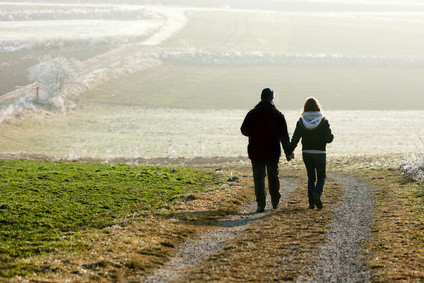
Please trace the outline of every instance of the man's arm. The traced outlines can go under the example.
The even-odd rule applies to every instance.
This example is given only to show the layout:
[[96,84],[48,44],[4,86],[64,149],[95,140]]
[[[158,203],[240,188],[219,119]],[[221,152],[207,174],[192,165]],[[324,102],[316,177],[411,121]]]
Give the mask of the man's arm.
[[281,114],[280,119],[280,140],[283,147],[284,152],[286,156],[287,161],[288,160],[292,159],[292,155],[293,151],[291,148],[289,135],[288,133],[287,124],[284,115]]
[[246,116],[241,126],[241,133],[245,136],[250,136],[251,132],[252,118],[253,114],[251,110]]

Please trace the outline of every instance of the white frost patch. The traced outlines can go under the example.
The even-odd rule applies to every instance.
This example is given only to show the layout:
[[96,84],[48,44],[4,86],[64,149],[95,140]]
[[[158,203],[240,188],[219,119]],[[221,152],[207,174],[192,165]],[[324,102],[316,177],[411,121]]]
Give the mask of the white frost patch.
[[401,166],[401,170],[412,177],[416,180],[422,182],[424,182],[424,153],[419,154],[421,155],[413,155],[408,158],[406,163],[402,164]]
[[24,42],[28,44],[35,43],[39,43],[47,41],[76,40],[99,40],[103,38],[126,37],[135,37],[144,35],[149,33],[160,26],[160,21],[120,21],[98,20],[70,20],[66,21],[24,21],[0,22],[1,42]]
[[7,105],[7,106],[0,109],[0,124],[4,122],[9,122],[12,118],[17,117],[26,113],[32,112],[36,111],[37,107],[34,103],[34,96],[27,93],[24,97],[22,97],[14,102],[14,103]]
[[281,54],[257,52],[213,52],[206,50],[195,49],[191,48],[186,50],[174,51],[165,50],[159,51],[152,55],[157,57],[164,61],[179,64],[188,64],[206,66],[226,66],[249,65],[284,65],[289,64],[312,65],[316,64],[335,65],[370,66],[393,66],[424,67],[424,59],[410,58],[402,58],[375,56],[346,56],[338,54]]

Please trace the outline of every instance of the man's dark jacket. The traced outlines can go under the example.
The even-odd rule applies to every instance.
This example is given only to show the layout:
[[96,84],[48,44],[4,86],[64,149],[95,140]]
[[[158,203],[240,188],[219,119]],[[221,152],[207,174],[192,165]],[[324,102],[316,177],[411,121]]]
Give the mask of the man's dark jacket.
[[249,157],[252,161],[269,161],[274,159],[278,159],[281,155],[280,141],[282,143],[286,157],[287,158],[292,152],[290,146],[289,137],[287,129],[287,125],[283,114],[279,111],[276,108],[272,102],[261,101],[255,108],[248,112],[241,127],[242,134],[249,137],[248,153]]

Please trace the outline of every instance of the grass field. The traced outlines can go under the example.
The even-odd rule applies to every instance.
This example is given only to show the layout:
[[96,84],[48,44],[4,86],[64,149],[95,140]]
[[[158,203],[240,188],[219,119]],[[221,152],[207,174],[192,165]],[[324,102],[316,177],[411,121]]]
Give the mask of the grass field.
[[[322,12],[310,13],[301,11],[292,13],[261,11],[244,11],[199,12],[197,11],[189,13],[190,21],[181,33],[167,42],[162,46],[174,49],[194,48],[221,51],[261,51],[267,53],[309,54],[336,54],[344,56],[359,55],[364,56],[399,57],[423,57],[423,43],[419,38],[419,34],[423,35],[423,28],[424,22],[403,20],[395,17],[378,17],[379,13],[368,15],[359,13],[340,13]],[[209,31],[205,37],[205,30]]]
[[[115,164],[66,163],[31,161],[11,161],[1,160],[0,186],[1,258],[0,278],[20,278],[55,281],[68,280],[123,280],[132,276],[148,274],[175,254],[177,245],[212,228],[216,220],[230,213],[236,212],[239,205],[253,197],[252,181],[248,164],[221,164],[223,171],[210,171],[172,167],[139,167]],[[218,278],[227,278],[247,280],[269,278],[294,279],[309,272],[311,255],[325,239],[325,234],[332,216],[331,206],[339,201],[340,185],[329,180],[325,194],[326,207],[319,219],[307,209],[305,179],[281,211],[266,218],[232,241],[227,243],[223,250],[195,268],[188,278],[195,280],[211,280]],[[370,240],[363,244],[369,254],[368,260],[373,271],[371,279],[377,281],[396,280],[419,280],[423,278],[421,261],[424,257],[422,227],[424,220],[422,213],[423,196],[422,185],[403,176],[400,172],[381,168],[369,169],[361,165],[361,159],[355,159],[358,164],[329,164],[329,170],[353,174],[374,186],[376,206],[375,221]],[[281,163],[281,176],[304,178],[304,168],[300,165],[288,165]],[[256,269],[249,268],[254,257],[265,250],[267,251]],[[229,184],[227,169],[240,179],[237,183]],[[194,196],[190,201],[183,200],[190,194]],[[212,266],[219,266],[214,272],[210,272]],[[363,169],[353,171],[350,166]]]
[[[46,113],[34,119],[20,119],[8,124],[0,124],[0,153],[5,155],[14,154],[41,154],[52,160],[76,160],[91,158],[107,161],[117,158],[123,158],[130,161],[140,158],[196,158],[219,157],[247,157],[247,138],[240,134],[240,126],[248,110],[229,110],[153,108],[100,104],[90,104],[83,109],[66,115]],[[424,150],[419,138],[422,133],[420,124],[424,115],[424,111],[339,111],[323,110],[330,122],[335,139],[327,148],[331,160],[344,159],[346,163],[354,156],[368,155],[370,164],[374,158],[378,162],[380,156],[388,155],[391,162],[396,161],[399,167],[408,155]],[[299,118],[300,111],[287,111],[281,108],[285,115],[291,135],[294,130],[294,126]],[[301,146],[295,151],[301,161]]]
[[[212,228],[216,219],[235,212],[242,203],[253,198],[252,180],[246,154],[247,139],[240,134],[239,128],[246,112],[258,102],[261,89],[269,86],[276,91],[276,106],[285,113],[291,134],[305,98],[312,95],[320,99],[336,138],[328,148],[328,171],[356,174],[375,187],[376,217],[372,238],[364,246],[370,254],[369,260],[375,281],[406,280],[423,280],[423,188],[397,171],[387,171],[388,167],[397,166],[411,153],[422,152],[423,89],[424,23],[422,15],[350,13],[346,8],[362,9],[367,4],[306,3],[323,8],[308,14],[308,8],[295,5],[294,12],[221,10],[208,11],[192,9],[187,13],[189,21],[182,31],[159,46],[153,48],[139,47],[142,51],[162,61],[161,65],[114,79],[71,99],[77,108],[67,113],[57,113],[41,110],[0,125],[0,154],[7,157],[25,155],[54,160],[79,160],[90,158],[107,162],[103,164],[0,160],[0,281],[14,277],[18,282],[23,276],[38,281],[122,281],[134,275],[146,275],[175,255],[177,245]],[[331,209],[325,210],[323,218],[316,220],[305,211],[305,186],[298,189],[291,202],[277,214],[265,220],[249,234],[236,239],[212,260],[221,263],[219,271],[223,274],[231,274],[231,268],[246,268],[246,280],[264,278],[277,267],[276,263],[286,264],[286,270],[279,270],[281,279],[293,279],[306,270],[305,259],[325,238],[326,227],[331,218]],[[137,164],[139,158],[184,163],[188,159],[207,160],[211,157],[239,158],[223,170],[212,171],[174,167],[155,167],[106,164],[114,160]],[[11,89],[27,81],[26,68],[35,62],[39,54],[22,52],[9,56],[0,53],[5,89]],[[52,49],[47,52],[85,59],[107,50],[111,46],[98,46],[93,49]],[[281,165],[282,176],[305,176],[301,157],[294,162]],[[213,264],[206,262],[190,279],[213,279]],[[253,252],[269,251],[258,270],[251,269]],[[339,198],[338,184],[328,182],[333,191],[328,197],[336,203]],[[269,249],[267,234],[281,243],[279,250]],[[287,5],[286,1],[266,2],[266,7]],[[322,13],[332,7],[341,8],[344,13]],[[227,182],[230,172],[239,178],[239,182]],[[263,1],[249,2],[250,7],[261,7]],[[325,225],[308,230],[315,222]],[[305,232],[285,231],[294,227]],[[206,2],[199,0],[198,5],[207,6]],[[316,242],[310,233],[320,236]],[[206,165],[215,170],[216,163]],[[220,0],[213,3],[221,8]]]
[[[270,87],[277,91],[277,105],[285,109],[299,109],[307,96],[316,96],[327,109],[424,109],[424,103],[421,98],[422,80],[422,66],[413,66],[408,60],[422,57],[423,46],[415,33],[421,33],[420,23],[415,23],[367,18],[318,16],[263,12],[219,12],[189,11],[189,21],[183,30],[160,46],[158,53],[172,53],[171,57],[163,56],[164,65],[134,73],[111,81],[80,96],[81,100],[152,107],[167,107],[207,109],[247,109],[254,105],[262,88]],[[278,56],[297,55],[301,58],[296,62],[275,61]],[[308,63],[308,56],[320,58],[323,54],[330,56],[316,63]],[[392,65],[386,58],[400,58],[401,65]],[[256,52],[262,55],[252,62],[248,57]],[[340,63],[341,57],[349,63]],[[208,29],[208,37],[203,33]],[[381,48],[375,44],[385,44]],[[410,48],[403,48],[407,43]]]
[[[268,65],[237,65],[237,61],[233,66],[224,66],[188,65],[165,64],[155,68],[142,71],[108,82],[90,91],[79,97],[81,102],[90,101],[123,105],[132,105],[152,107],[168,107],[206,109],[248,109],[253,106],[259,101],[260,91],[265,87],[272,87],[276,92],[276,106],[282,109],[300,109],[308,96],[315,96],[326,109],[342,110],[400,109],[398,110],[413,109],[418,110],[424,108],[424,103],[421,98],[422,80],[422,68],[416,68],[331,66],[333,65],[306,66]],[[399,95],[405,99],[399,100]]]
[[[297,110],[307,96],[315,95],[329,109],[424,109],[420,91],[423,87],[421,76],[423,65],[412,60],[422,58],[424,49],[420,39],[423,32],[422,22],[393,17],[361,16],[356,17],[344,14],[292,13],[257,11],[216,11],[188,10],[189,20],[185,28],[155,49],[160,54],[172,53],[175,58],[161,57],[162,66],[123,76],[96,88],[79,97],[83,100],[152,107],[161,107],[231,109],[246,109],[256,102],[259,91],[268,85],[284,97],[282,106]],[[13,76],[6,72],[5,87],[9,90],[28,81],[24,69],[30,66],[7,59],[7,55],[1,54]],[[273,62],[275,56],[300,56],[298,62]],[[82,53],[95,54],[89,50],[65,50],[65,55],[83,58]],[[246,63],[246,55],[261,54],[254,63]],[[34,62],[36,58],[24,53],[22,57],[29,62]],[[318,63],[308,63],[309,58],[322,58]],[[224,64],[220,63],[223,54],[229,61]],[[393,58],[399,61],[394,65],[390,62]],[[150,51],[140,46],[140,50]],[[204,52],[212,52],[207,57]],[[339,63],[345,59],[348,63]],[[206,37],[204,30],[209,30]]]
[[423,209],[424,201],[424,185],[413,180],[411,177],[403,175],[398,171],[377,170],[379,171],[361,173],[361,177],[374,186],[376,203],[375,214],[375,222],[372,233],[372,238],[367,242],[362,245],[369,254],[368,259],[372,272],[371,281],[378,282],[396,281],[421,282],[424,278],[424,213]]
[[28,273],[32,268],[17,260],[57,251],[74,251],[88,248],[77,238],[80,233],[88,229],[100,229],[112,226],[128,216],[160,213],[161,209],[170,206],[176,199],[183,200],[186,195],[206,192],[218,184],[224,183],[224,177],[211,171],[177,168],[141,167],[122,165],[75,163],[61,163],[34,161],[14,161],[0,160],[0,221],[2,228],[0,232],[0,276],[7,277]]

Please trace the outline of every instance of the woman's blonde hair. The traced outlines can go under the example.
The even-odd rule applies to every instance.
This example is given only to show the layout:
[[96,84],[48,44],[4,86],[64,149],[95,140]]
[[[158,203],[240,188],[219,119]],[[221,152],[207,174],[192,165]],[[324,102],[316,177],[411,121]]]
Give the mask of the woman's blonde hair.
[[321,106],[317,99],[313,97],[309,97],[306,101],[304,105],[303,111],[302,114],[306,112],[312,111],[317,112],[321,112]]

